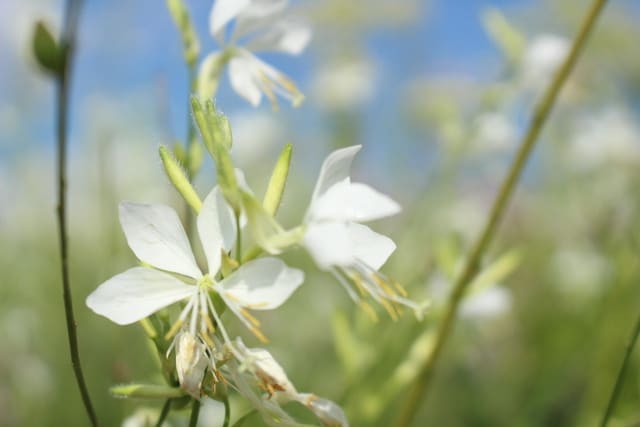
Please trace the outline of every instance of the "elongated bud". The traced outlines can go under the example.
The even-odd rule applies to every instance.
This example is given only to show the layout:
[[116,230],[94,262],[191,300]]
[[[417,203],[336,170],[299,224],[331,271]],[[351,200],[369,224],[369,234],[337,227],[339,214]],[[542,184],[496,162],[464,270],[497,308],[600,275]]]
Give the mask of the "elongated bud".
[[167,148],[162,145],[159,150],[160,155],[165,171],[171,182],[196,214],[199,213],[202,206],[202,202],[190,182],[185,172]]
[[166,3],[173,20],[179,31],[182,39],[183,47],[183,53],[185,61],[189,66],[193,66],[196,64],[200,50],[200,44],[192,24],[188,10],[182,0],[167,0]]
[[263,206],[267,214],[274,216],[278,210],[286,184],[291,160],[292,148],[292,144],[286,144],[281,153],[277,161],[270,178],[263,202]]
[[178,398],[184,396],[186,393],[181,388],[164,385],[134,384],[130,384],[126,385],[122,385],[111,387],[110,391],[113,396],[123,398],[161,399],[172,398]]
[[189,162],[187,162],[189,168],[190,176],[192,177],[196,176],[202,166],[203,160],[204,155],[202,146],[198,143],[192,143],[189,148],[188,155]]
[[224,147],[220,145],[216,145],[214,148],[214,159],[216,162],[217,180],[218,184],[222,191],[225,198],[234,211],[234,212],[239,213],[241,208],[241,200],[239,192],[238,182],[229,151]]
[[232,137],[230,124],[227,118],[222,114],[217,112],[212,101],[208,101],[204,104],[196,97],[192,95],[191,100],[192,111],[197,126],[200,131],[205,146],[216,163],[217,161],[216,146],[221,146],[228,150],[232,147]]
[[43,21],[38,21],[35,27],[32,42],[33,52],[36,60],[41,67],[48,72],[57,75],[61,73],[64,62],[65,51],[55,39],[46,25]]

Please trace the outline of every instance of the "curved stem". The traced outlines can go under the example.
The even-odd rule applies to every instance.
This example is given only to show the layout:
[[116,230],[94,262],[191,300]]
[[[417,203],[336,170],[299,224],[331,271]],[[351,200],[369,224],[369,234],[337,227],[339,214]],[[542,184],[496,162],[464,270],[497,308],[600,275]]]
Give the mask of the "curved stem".
[[163,423],[168,415],[170,411],[172,401],[171,397],[165,401],[158,419],[155,425],[157,427],[161,427]]
[[601,427],[606,427],[611,416],[624,382],[624,375],[628,366],[629,361],[638,338],[640,334],[640,315],[637,320],[627,345],[624,357],[618,373],[614,387],[611,394],[601,423]]
[[597,19],[607,0],[594,0],[588,13],[574,41],[570,52],[541,99],[536,106],[532,117],[515,158],[494,202],[488,219],[481,234],[475,243],[460,275],[455,282],[442,320],[436,335],[434,347],[422,366],[416,380],[411,389],[395,425],[399,427],[406,427],[410,425],[427,391],[440,356],[454,325],[458,309],[467,288],[478,272],[482,257],[493,238],[525,165],[558,95],[574,66]]
[[191,427],[196,427],[199,416],[200,408],[201,405],[199,400],[194,400],[192,406],[192,408],[188,426]]
[[[186,161],[184,166],[189,182],[192,182],[194,178],[192,167],[191,151],[191,147],[194,142],[195,134],[195,128],[192,116],[191,115],[191,97],[196,88],[196,69],[194,64],[188,64],[188,76],[187,111],[187,133],[185,145],[185,151]],[[194,215],[191,210],[189,204],[185,200],[185,228],[190,238],[192,234],[193,222]]]
[[229,427],[231,414],[229,401],[228,396],[224,396],[223,402],[225,410],[225,415],[223,425],[223,427]]
[[98,426],[97,417],[86,384],[81,365],[75,319],[72,300],[69,269],[68,252],[68,238],[66,209],[67,205],[66,191],[67,171],[67,162],[66,155],[67,149],[69,97],[72,66],[72,61],[74,56],[79,16],[82,2],[78,0],[67,0],[66,5],[64,23],[60,43],[62,51],[62,67],[56,78],[57,151],[56,149],[57,165],[57,216],[62,278],[63,298],[70,355],[74,374],[77,382],[84,406],[92,426]]

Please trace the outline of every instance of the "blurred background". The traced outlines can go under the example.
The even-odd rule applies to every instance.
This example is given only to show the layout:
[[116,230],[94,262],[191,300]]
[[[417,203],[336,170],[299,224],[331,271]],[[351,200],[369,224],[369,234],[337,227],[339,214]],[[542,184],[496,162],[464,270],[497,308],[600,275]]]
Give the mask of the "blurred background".
[[[382,313],[377,324],[355,308],[331,276],[319,272],[303,252],[288,253],[288,263],[306,268],[307,282],[280,311],[260,315],[273,352],[300,391],[312,391],[343,404],[353,426],[388,426],[403,401],[405,389],[429,351],[442,308],[469,246],[480,230],[536,100],[566,52],[589,1],[515,1],[311,0],[293,2],[294,10],[313,25],[313,44],[300,56],[265,55],[261,57],[292,77],[307,98],[300,108],[292,109],[284,100],[278,112],[265,103],[255,110],[232,92],[224,75],[216,103],[230,118],[234,133],[234,155],[257,194],[264,191],[265,179],[285,142],[295,143],[291,178],[280,213],[282,223],[294,226],[304,213],[323,157],[337,147],[360,143],[365,146],[355,165],[355,179],[374,185],[402,203],[403,213],[375,225],[399,245],[383,272],[402,282],[414,299],[432,299],[432,309],[421,323],[408,314],[395,323]],[[609,3],[585,52],[561,96],[496,239],[483,261],[484,271],[472,286],[430,392],[416,419],[415,426],[595,426],[603,412],[634,321],[640,309],[640,54],[640,3],[622,0]],[[103,425],[118,425],[135,413],[128,426],[145,425],[139,407],[153,415],[161,403],[114,400],[107,387],[133,381],[158,381],[155,358],[139,325],[120,327],[88,311],[83,300],[101,282],[135,263],[118,225],[117,205],[120,200],[170,203],[178,209],[180,202],[162,171],[156,148],[185,138],[187,130],[187,76],[180,39],[163,1],[86,1],[82,12],[72,94],[69,198],[71,274],[81,353],[86,377]],[[62,302],[55,217],[53,85],[36,66],[29,49],[34,21],[45,18],[58,33],[63,3],[50,0],[0,1],[0,404],[0,426],[86,425],[69,360]],[[635,352],[614,419],[614,426],[640,426],[640,352]],[[205,54],[217,48],[208,31],[209,1],[187,1]],[[211,164],[205,164],[195,184],[203,195],[215,181]],[[231,328],[257,345],[233,319]],[[205,410],[200,425],[217,425]],[[180,416],[170,419],[171,425],[181,425]],[[233,406],[243,411],[240,399]]]

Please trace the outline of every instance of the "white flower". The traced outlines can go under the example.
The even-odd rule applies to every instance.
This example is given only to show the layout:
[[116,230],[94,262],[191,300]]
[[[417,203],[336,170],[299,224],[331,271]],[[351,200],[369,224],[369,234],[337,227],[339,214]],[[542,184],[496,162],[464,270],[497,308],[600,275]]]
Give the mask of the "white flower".
[[563,37],[552,34],[544,34],[536,37],[529,43],[523,56],[522,71],[523,84],[530,89],[538,89],[546,86],[560,65],[565,59],[569,52],[570,46],[570,41]]
[[[209,89],[212,81],[216,84],[222,66],[228,62],[229,79],[234,90],[254,106],[258,106],[264,93],[273,105],[277,105],[276,94],[288,99],[295,105],[299,104],[304,97],[289,78],[254,55],[255,52],[268,51],[279,52],[295,55],[300,54],[306,47],[311,37],[311,32],[308,27],[283,16],[288,2],[284,0],[216,0],[210,15],[210,31],[221,47],[221,51],[211,53],[203,61],[199,74],[199,86],[205,96],[210,96]],[[245,39],[242,47],[237,44],[240,38]],[[234,19],[236,23],[229,29]]]
[[302,242],[320,268],[332,273],[345,288],[352,299],[373,314],[369,306],[361,300],[360,295],[369,294],[388,311],[394,319],[397,315],[397,304],[405,305],[415,310],[418,315],[421,310],[420,306],[405,298],[406,293],[398,283],[390,280],[377,271],[397,247],[391,239],[375,232],[360,223],[390,216],[400,212],[400,207],[395,201],[364,184],[350,182],[350,172],[352,160],[361,147],[357,145],[334,151],[329,155],[323,164],[305,219],[305,233]]
[[250,372],[258,383],[258,387],[267,393],[267,398],[263,400],[284,404],[291,401],[296,401],[304,405],[315,414],[325,427],[349,427],[348,422],[344,413],[338,405],[331,401],[309,393],[299,393],[289,380],[284,370],[281,366],[267,350],[259,348],[247,348],[239,337],[236,341],[236,346],[241,362],[240,369]]
[[120,203],[120,220],[129,245],[140,261],[153,267],[135,267],[113,277],[99,286],[86,300],[87,307],[119,324],[132,324],[165,307],[182,300],[186,300],[186,304],[167,337],[174,335],[184,323],[188,321],[188,331],[195,336],[198,330],[202,339],[212,346],[209,334],[215,330],[209,315],[212,315],[225,340],[230,341],[211,300],[210,293],[216,292],[227,305],[256,336],[265,340],[259,329],[259,322],[246,309],[263,310],[274,309],[281,305],[303,281],[303,274],[300,270],[288,268],[281,260],[271,257],[265,257],[243,264],[233,273],[221,280],[216,277],[220,267],[222,251],[230,251],[235,244],[236,234],[235,216],[223,197],[217,186],[207,195],[197,219],[197,228],[208,264],[208,273],[202,273],[196,262],[187,237],[176,213],[172,208],[162,205],[150,205],[131,203]]

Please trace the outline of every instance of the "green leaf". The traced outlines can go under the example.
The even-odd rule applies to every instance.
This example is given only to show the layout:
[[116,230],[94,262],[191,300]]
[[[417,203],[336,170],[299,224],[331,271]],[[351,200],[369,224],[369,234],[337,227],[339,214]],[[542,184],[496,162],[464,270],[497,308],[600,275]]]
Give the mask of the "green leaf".
[[483,22],[486,30],[495,43],[500,49],[509,62],[515,63],[519,61],[524,51],[526,42],[524,35],[514,27],[498,9],[491,8],[484,13]]
[[57,43],[47,26],[43,21],[38,21],[36,24],[33,37],[33,52],[36,60],[41,67],[47,71],[59,76],[62,71],[64,62],[64,57],[65,53],[61,46]]
[[517,268],[521,261],[521,252],[515,249],[507,252],[502,255],[492,263],[480,272],[469,286],[469,293],[474,293],[479,292],[504,280]]

